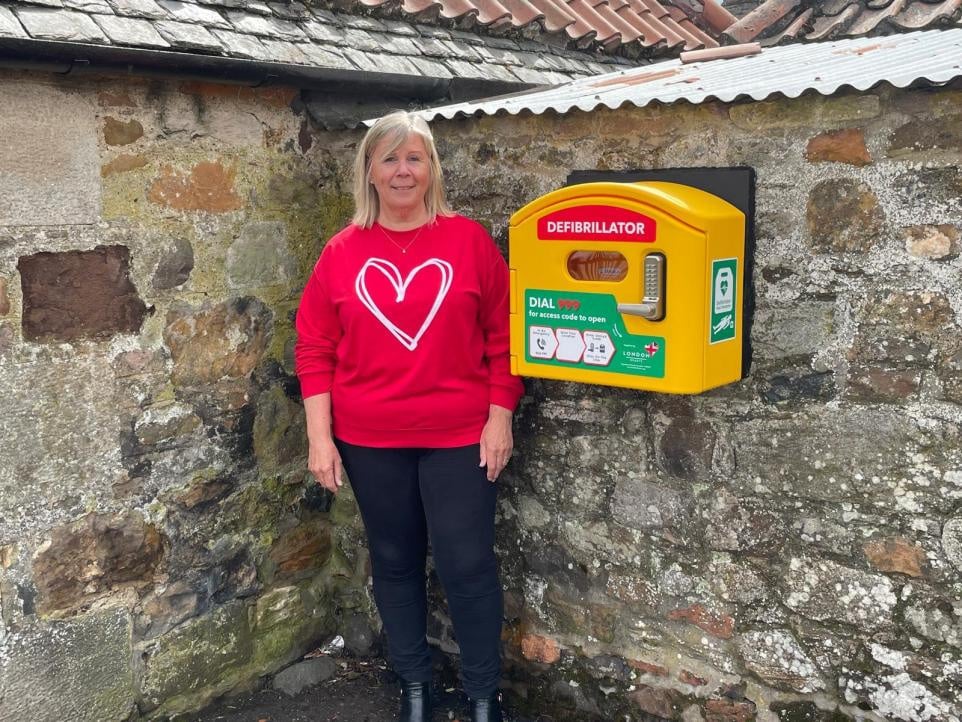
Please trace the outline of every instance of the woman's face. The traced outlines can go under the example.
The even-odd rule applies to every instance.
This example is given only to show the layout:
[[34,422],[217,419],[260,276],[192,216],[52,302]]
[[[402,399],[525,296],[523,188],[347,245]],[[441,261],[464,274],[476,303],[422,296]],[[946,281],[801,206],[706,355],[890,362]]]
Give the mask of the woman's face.
[[395,142],[395,138],[385,138],[374,147],[369,175],[377,193],[381,209],[391,212],[408,212],[424,207],[424,201],[430,182],[430,166],[428,153],[421,136],[412,132],[396,149],[388,150]]

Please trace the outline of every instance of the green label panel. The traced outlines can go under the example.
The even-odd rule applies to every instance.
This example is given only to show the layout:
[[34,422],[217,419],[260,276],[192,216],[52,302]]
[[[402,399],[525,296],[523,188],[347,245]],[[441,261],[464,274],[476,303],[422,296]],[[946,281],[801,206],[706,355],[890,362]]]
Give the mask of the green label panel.
[[629,334],[618,311],[615,297],[610,294],[528,289],[525,293],[525,356],[526,362],[659,378],[664,378],[666,345],[664,337]]
[[737,273],[737,258],[712,260],[712,276],[710,313],[711,323],[709,331],[709,343],[713,344],[735,338],[736,332],[735,322],[736,318],[735,309],[738,302],[736,285]]

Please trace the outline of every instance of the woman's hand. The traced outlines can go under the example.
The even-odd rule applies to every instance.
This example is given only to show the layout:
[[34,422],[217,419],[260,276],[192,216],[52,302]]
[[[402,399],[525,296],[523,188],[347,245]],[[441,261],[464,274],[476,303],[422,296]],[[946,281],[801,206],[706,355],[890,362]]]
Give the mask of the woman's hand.
[[304,398],[309,449],[308,456],[308,468],[319,484],[335,494],[342,483],[342,462],[331,433],[331,408],[330,391]]
[[487,479],[493,483],[507,464],[513,450],[512,421],[512,411],[493,404],[489,408],[489,416],[481,434],[480,445],[480,467],[487,467]]
[[332,438],[328,437],[317,441],[309,440],[308,468],[319,484],[336,495],[342,483],[342,464],[340,456]]

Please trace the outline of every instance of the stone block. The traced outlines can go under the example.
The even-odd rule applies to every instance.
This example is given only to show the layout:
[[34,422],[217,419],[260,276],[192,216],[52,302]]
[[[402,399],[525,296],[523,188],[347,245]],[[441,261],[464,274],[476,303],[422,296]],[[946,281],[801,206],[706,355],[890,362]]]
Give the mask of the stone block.
[[305,577],[322,566],[330,556],[333,546],[331,530],[327,524],[318,520],[314,520],[300,525],[281,535],[271,548],[269,558],[276,570],[276,580],[289,580]]
[[889,157],[903,158],[929,151],[946,151],[956,153],[962,152],[962,114],[954,114],[941,117],[917,117],[897,128],[892,134],[887,152]]
[[23,328],[25,339],[69,341],[84,338],[105,338],[118,333],[138,333],[147,314],[147,309],[130,280],[130,251],[124,246],[99,246],[92,251],[75,251],[60,253],[44,252],[20,258],[18,263],[23,291]]
[[717,434],[710,424],[688,417],[675,418],[664,431],[659,441],[659,458],[665,470],[674,477],[690,480],[703,479],[710,475]]
[[849,377],[845,392],[845,397],[853,400],[874,403],[900,403],[915,397],[918,393],[921,385],[921,372],[914,369],[889,369],[868,367],[860,365],[852,365],[849,370]]
[[144,669],[143,692],[147,702],[155,706],[166,700],[185,696],[208,700],[228,687],[230,673],[249,663],[253,650],[251,629],[248,620],[247,604],[242,601],[235,601],[215,608],[208,614],[185,623],[152,642],[144,654]]
[[752,329],[753,350],[757,358],[771,360],[795,356],[815,354],[829,345],[835,332],[835,320],[836,306],[834,302],[817,300],[801,300],[789,306],[780,306],[765,305],[756,311]]
[[173,241],[172,246],[162,255],[152,278],[152,286],[157,290],[166,290],[175,288],[185,283],[194,267],[194,258],[193,249],[189,241],[183,238],[178,238]]
[[814,250],[821,252],[866,252],[876,245],[885,231],[885,217],[875,193],[864,183],[854,179],[839,178],[822,181],[816,184],[809,196],[806,216],[809,240]]
[[122,720],[136,714],[135,700],[136,692],[132,669],[131,628],[133,623],[126,609],[110,609],[62,620],[30,623],[9,633],[0,643],[0,720]]
[[913,722],[926,722],[930,720],[958,720],[962,712],[950,690],[947,694],[936,688],[931,688],[913,678],[905,671],[875,674],[853,670],[839,677],[839,685],[842,698],[848,703],[866,707],[885,719],[909,720]]
[[662,665],[642,660],[632,659],[628,659],[627,662],[630,667],[644,674],[648,674],[660,677],[668,677],[670,674],[668,668]]
[[10,313],[11,308],[8,291],[8,282],[6,278],[0,277],[0,316],[5,316]]
[[803,420],[772,418],[750,420],[740,423],[738,435],[733,438],[738,466],[738,478],[749,480],[757,479],[771,489],[797,497],[837,502],[841,495],[878,499],[880,489],[872,484],[872,477],[887,479],[899,474],[909,463],[907,456],[919,448],[917,428],[901,414],[877,409],[861,408],[850,412],[840,409],[814,410]]
[[166,165],[162,167],[160,176],[153,181],[148,191],[148,201],[178,210],[191,211],[204,211],[212,213],[223,213],[243,208],[245,203],[235,190],[236,167],[232,165],[227,166],[215,161],[205,161],[196,164],[185,173]]
[[376,652],[376,633],[372,627],[370,618],[364,614],[354,612],[346,614],[339,624],[338,630],[345,642],[345,651],[357,657],[366,657]]
[[892,185],[892,192],[898,195],[902,208],[912,208],[915,213],[924,213],[930,217],[951,219],[957,216],[957,208],[962,201],[962,171],[954,165],[943,167],[914,167],[895,176]]
[[663,529],[680,543],[691,543],[692,528],[693,501],[689,492],[676,490],[665,484],[629,476],[618,479],[611,501],[612,518],[619,523],[635,529],[654,531]]
[[837,95],[830,97],[814,96],[789,100],[779,100],[734,104],[729,109],[729,116],[735,125],[749,131],[767,131],[778,128],[816,127],[832,124],[848,123],[867,120],[878,116],[880,112],[880,105],[878,97],[873,95],[856,95]]
[[126,145],[135,142],[142,137],[144,132],[141,123],[134,119],[127,121],[122,121],[110,116],[105,117],[104,132],[104,138],[107,145],[112,146]]
[[273,683],[273,687],[280,690],[290,697],[296,696],[306,689],[329,679],[334,676],[337,671],[337,664],[330,657],[320,657],[300,662],[287,668],[275,676]]
[[160,405],[146,409],[142,416],[135,421],[134,431],[139,443],[144,446],[165,447],[174,446],[186,443],[185,437],[189,437],[196,430],[202,426],[202,421],[192,410],[188,405],[174,403]]
[[147,158],[143,155],[137,154],[133,155],[129,154],[121,154],[101,167],[101,176],[106,177],[116,174],[129,172],[136,169],[144,167],[148,164]]
[[521,640],[521,648],[523,656],[527,660],[549,665],[554,664],[560,660],[560,649],[558,643],[553,639],[535,634],[525,634]]
[[808,161],[813,163],[822,162],[834,162],[843,163],[860,167],[872,162],[865,143],[864,131],[859,128],[849,128],[842,130],[822,133],[810,139],[807,146],[805,156]]
[[0,81],[0,96],[5,100],[0,106],[0,137],[17,140],[0,144],[0,196],[4,201],[0,206],[0,226],[16,226],[93,224],[99,219],[101,204],[101,184],[98,175],[100,165],[98,143],[99,130],[93,100],[88,94],[76,91],[68,92],[47,84],[18,82],[7,78]]
[[693,687],[700,687],[708,684],[708,679],[701,677],[686,669],[681,669],[677,676],[678,680],[683,684]]
[[215,384],[222,380],[244,378],[253,370],[266,348],[270,317],[270,310],[258,299],[240,298],[215,305],[198,308],[180,307],[170,310],[163,338],[170,349],[173,362],[172,378],[175,384],[186,386]]
[[944,553],[950,562],[957,570],[962,571],[962,516],[954,516],[943,524],[941,541]]
[[33,576],[38,592],[38,609],[44,613],[68,609],[126,586],[148,586],[163,554],[162,538],[156,528],[145,523],[139,512],[129,512],[112,516],[92,513],[77,522],[54,529],[36,552],[33,563]]
[[911,594],[906,594],[907,603],[903,611],[906,627],[914,633],[933,641],[947,644],[957,649],[962,648],[962,623],[954,601],[941,595],[933,589],[913,584]]
[[777,515],[753,498],[739,499],[727,489],[722,488],[699,499],[700,515],[705,521],[704,537],[709,547],[714,550],[741,551],[752,549],[762,549],[771,550],[779,541],[785,530]]
[[777,701],[770,704],[770,709],[780,722],[852,722],[853,718],[847,716],[837,709],[826,710],[821,708],[813,702],[803,701]]
[[670,688],[661,688],[639,685],[638,689],[631,693],[630,697],[635,706],[643,713],[665,720],[679,720],[684,707],[684,695],[678,691]]
[[962,404],[962,345],[948,349],[937,368],[938,378],[942,385],[942,397],[957,404]]
[[737,645],[739,652],[748,668],[768,685],[777,689],[807,694],[823,689],[825,686],[814,663],[794,638],[791,633],[783,630],[774,629],[765,631],[750,631],[738,636]]
[[259,468],[266,474],[288,472],[293,468],[297,471],[303,471],[307,455],[305,418],[302,406],[289,400],[280,386],[276,386],[259,396],[253,430],[254,450]]
[[704,722],[750,722],[756,719],[756,705],[749,700],[737,700],[724,697],[705,701],[703,708],[704,714]]
[[248,223],[242,227],[237,238],[227,250],[226,270],[228,285],[232,288],[253,288],[272,285],[291,285],[297,271],[296,261],[288,249],[284,223],[269,221]]
[[605,593],[609,596],[634,605],[640,605],[654,610],[658,603],[658,594],[652,582],[640,574],[633,574],[626,570],[613,570],[608,576],[605,589]]
[[863,545],[863,550],[867,558],[874,567],[881,571],[898,573],[913,577],[922,577],[927,564],[926,552],[921,546],[901,537],[893,537],[874,540]]
[[718,639],[729,639],[733,637],[734,619],[730,615],[713,613],[700,604],[695,604],[690,606],[669,611],[666,616],[669,621],[682,621],[692,624]]
[[960,241],[959,229],[955,226],[950,224],[940,224],[938,225],[925,225],[909,226],[902,229],[906,251],[914,257],[935,260],[944,260],[959,253]]
[[828,401],[836,397],[838,391],[833,373],[829,371],[813,371],[805,358],[805,365],[799,364],[770,370],[758,368],[753,375],[759,380],[759,394],[766,403],[779,405],[785,407],[791,407],[813,402]]
[[830,622],[842,622],[869,633],[893,628],[893,613],[897,600],[893,583],[887,577],[844,566],[832,561],[803,558],[793,558],[783,580],[785,591],[783,601],[791,609],[811,619]]
[[156,588],[145,597],[140,606],[142,612],[138,619],[138,626],[145,639],[150,639],[166,633],[179,624],[197,615],[200,610],[200,595],[196,592],[183,580],[179,580],[169,585]]

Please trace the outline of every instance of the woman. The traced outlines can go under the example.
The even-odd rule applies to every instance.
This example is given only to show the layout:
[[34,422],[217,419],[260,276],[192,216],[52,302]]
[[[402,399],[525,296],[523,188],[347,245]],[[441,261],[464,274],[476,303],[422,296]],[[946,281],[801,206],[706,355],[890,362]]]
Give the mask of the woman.
[[367,132],[354,161],[354,221],[328,241],[305,289],[297,316],[296,365],[306,408],[310,470],[320,484],[336,494],[344,467],[350,479],[365,524],[371,557],[374,595],[387,635],[390,659],[402,683],[400,721],[419,722],[431,719],[431,655],[426,640],[426,552],[429,538],[435,566],[447,597],[461,654],[462,681],[476,722],[500,722],[500,639],[503,604],[494,546],[495,481],[512,454],[512,413],[523,391],[520,380],[510,374],[508,268],[491,238],[480,225],[452,212],[445,199],[441,170],[431,132],[424,120],[403,111],[383,117]]

